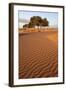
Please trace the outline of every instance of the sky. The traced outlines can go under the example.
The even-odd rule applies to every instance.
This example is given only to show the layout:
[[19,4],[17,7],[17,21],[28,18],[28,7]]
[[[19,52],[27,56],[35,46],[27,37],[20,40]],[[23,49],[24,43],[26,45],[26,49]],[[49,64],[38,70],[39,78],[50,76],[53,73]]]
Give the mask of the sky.
[[[32,16],[39,16],[43,18],[47,18],[47,19],[49,22],[49,26],[53,26],[58,27],[58,13],[56,12],[50,12],[38,11],[21,11],[23,10],[19,11],[18,16],[19,20],[25,20],[29,21]],[[19,26],[21,26],[21,22],[19,22]],[[25,23],[24,22],[24,24],[25,24]]]

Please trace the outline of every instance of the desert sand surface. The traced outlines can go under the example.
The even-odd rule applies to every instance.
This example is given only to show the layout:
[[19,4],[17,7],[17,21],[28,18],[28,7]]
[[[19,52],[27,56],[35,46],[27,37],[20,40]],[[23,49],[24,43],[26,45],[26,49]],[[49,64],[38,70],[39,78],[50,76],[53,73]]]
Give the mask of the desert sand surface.
[[34,78],[38,78],[53,77],[57,77],[58,75],[58,34],[57,30],[55,31],[40,32],[21,34],[19,34],[19,79],[23,79]]

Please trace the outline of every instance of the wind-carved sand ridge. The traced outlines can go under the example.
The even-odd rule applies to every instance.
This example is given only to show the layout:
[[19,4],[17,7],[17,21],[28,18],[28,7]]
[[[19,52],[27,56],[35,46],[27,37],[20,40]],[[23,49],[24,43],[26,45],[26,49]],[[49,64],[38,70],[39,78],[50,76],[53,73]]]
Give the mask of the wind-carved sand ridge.
[[58,32],[56,29],[55,31],[51,31],[39,32],[23,34],[19,34],[19,79],[35,78],[39,78],[52,77],[57,77],[58,75]]

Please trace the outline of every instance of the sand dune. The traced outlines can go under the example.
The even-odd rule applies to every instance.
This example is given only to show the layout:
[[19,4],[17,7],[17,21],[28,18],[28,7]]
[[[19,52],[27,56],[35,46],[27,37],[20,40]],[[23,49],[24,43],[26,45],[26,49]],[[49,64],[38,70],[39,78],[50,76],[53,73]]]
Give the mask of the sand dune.
[[58,38],[57,31],[52,32],[51,30],[49,33],[45,32],[39,32],[24,34],[19,34],[19,77],[20,79],[29,78],[33,78],[48,77],[57,77],[58,75],[58,43],[57,45]]

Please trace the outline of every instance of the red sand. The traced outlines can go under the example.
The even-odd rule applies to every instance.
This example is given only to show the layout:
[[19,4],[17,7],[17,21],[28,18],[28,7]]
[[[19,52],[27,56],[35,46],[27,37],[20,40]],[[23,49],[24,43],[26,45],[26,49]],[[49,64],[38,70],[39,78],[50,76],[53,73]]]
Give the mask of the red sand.
[[23,34],[19,34],[19,79],[29,78],[33,78],[48,77],[57,77],[58,75],[58,42],[57,44],[58,38],[58,34],[57,36],[58,32],[56,31],[52,32],[52,31],[48,32],[39,32],[31,33]]

